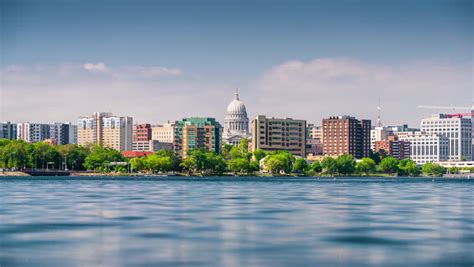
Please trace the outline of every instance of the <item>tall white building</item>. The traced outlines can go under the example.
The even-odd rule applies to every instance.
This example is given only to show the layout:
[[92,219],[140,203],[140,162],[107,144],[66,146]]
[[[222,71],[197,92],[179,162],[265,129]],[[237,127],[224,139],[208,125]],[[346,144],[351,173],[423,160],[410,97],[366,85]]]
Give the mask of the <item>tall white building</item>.
[[471,159],[472,153],[472,124],[470,118],[464,118],[460,115],[434,114],[429,118],[426,118],[422,120],[420,125],[421,131],[425,132],[428,134],[438,134],[447,137],[449,140],[448,147],[449,145],[449,155],[448,160],[453,161],[467,160]]
[[403,132],[403,134],[398,135],[399,140],[407,141],[410,142],[410,158],[418,164],[421,165],[427,162],[437,162],[444,161],[448,160],[449,156],[449,138],[439,134],[434,133],[414,132]]
[[223,142],[227,144],[238,145],[241,139],[250,137],[249,128],[249,121],[244,103],[240,100],[238,92],[236,92],[234,100],[228,105],[226,115],[224,121]]

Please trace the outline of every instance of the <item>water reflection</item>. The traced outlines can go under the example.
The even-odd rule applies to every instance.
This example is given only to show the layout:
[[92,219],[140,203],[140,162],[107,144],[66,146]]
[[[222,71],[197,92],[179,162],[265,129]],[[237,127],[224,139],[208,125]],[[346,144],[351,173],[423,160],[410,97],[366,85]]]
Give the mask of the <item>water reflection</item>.
[[175,178],[145,179],[128,178],[118,179],[70,178],[66,179],[30,178],[1,178],[0,186],[0,266],[172,266],[370,266],[441,266],[472,265],[474,248],[473,181],[467,180],[399,179],[339,179],[335,180],[315,179],[224,178],[182,179]]

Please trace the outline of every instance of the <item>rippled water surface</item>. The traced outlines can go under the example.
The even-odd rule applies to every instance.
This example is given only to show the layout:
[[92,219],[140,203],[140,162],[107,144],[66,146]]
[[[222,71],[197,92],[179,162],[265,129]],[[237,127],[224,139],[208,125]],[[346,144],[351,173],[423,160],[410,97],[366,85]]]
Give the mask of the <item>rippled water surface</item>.
[[373,178],[366,179],[260,178],[99,178],[10,178],[0,177],[0,266],[273,266],[473,266],[474,236],[473,180],[424,179],[420,178],[391,179]]

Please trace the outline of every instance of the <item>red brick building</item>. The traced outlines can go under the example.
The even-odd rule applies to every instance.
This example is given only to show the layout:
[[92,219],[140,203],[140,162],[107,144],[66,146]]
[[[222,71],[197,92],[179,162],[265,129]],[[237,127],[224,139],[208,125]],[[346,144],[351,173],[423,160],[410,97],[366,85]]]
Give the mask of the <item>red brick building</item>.
[[357,120],[356,118],[348,116],[338,116],[336,117],[331,117],[323,120],[323,153],[327,156],[338,156],[344,154],[349,154],[357,158],[369,157],[370,149],[370,138],[371,120]]
[[387,139],[375,142],[375,151],[377,152],[381,150],[384,150],[387,154],[388,155],[401,160],[402,159],[409,159],[410,157],[410,142],[406,141],[399,140],[397,136],[392,136],[387,137]]
[[134,142],[139,141],[148,141],[152,139],[152,132],[151,125],[149,124],[137,124],[134,126],[133,133],[133,140]]

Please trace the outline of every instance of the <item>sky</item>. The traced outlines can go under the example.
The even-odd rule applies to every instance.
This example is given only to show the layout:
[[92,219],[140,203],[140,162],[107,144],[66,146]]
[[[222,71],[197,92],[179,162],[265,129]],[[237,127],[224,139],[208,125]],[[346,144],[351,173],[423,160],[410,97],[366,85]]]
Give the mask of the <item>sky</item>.
[[387,125],[406,123],[417,127],[421,118],[442,110],[419,109],[418,105],[471,106],[474,98],[473,67],[473,1],[403,0],[265,1],[199,1],[47,0],[0,0],[0,121],[29,122],[77,121],[77,117],[99,111],[110,111],[117,115],[133,116],[135,122],[160,123],[192,116],[210,116],[222,121],[228,104],[233,98],[237,87],[251,119],[258,115],[304,119],[320,125],[322,118],[342,114],[376,120],[379,98],[382,109],[382,122]]

